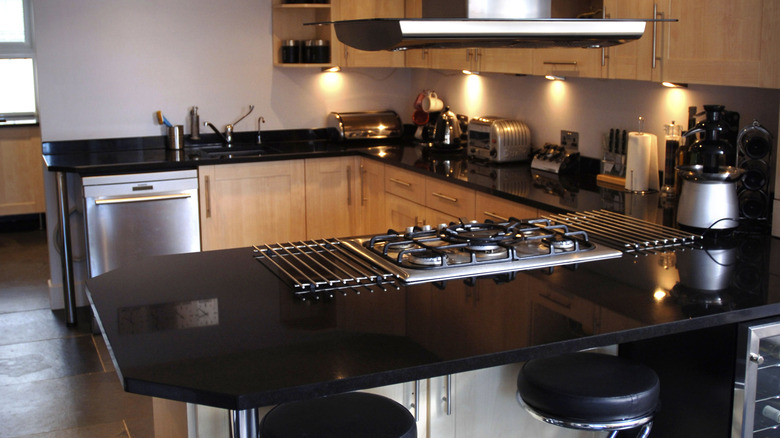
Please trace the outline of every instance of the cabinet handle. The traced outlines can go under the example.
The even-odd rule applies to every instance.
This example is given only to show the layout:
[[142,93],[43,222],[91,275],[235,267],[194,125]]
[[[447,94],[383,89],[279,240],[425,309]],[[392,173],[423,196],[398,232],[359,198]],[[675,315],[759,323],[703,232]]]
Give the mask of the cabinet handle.
[[419,397],[420,389],[420,380],[415,380],[414,384],[413,395],[413,400],[410,407],[414,409],[414,416],[415,422],[419,422],[419,409],[420,395]]
[[448,374],[446,377],[446,415],[450,416],[452,413],[452,375]]
[[548,65],[570,65],[575,66],[577,65],[577,61],[544,61],[543,64]]
[[483,214],[486,216],[491,217],[495,219],[497,219],[502,222],[507,222],[510,220],[509,219],[496,214],[488,211],[483,211]]
[[394,183],[407,187],[411,187],[412,185],[411,183],[401,180],[394,178],[390,178],[389,180]]
[[432,192],[432,195],[436,197],[450,202],[457,203],[458,199],[447,195],[435,192]]
[[360,166],[360,188],[361,206],[364,206],[367,200],[365,197],[365,189],[364,191],[365,177],[367,171],[364,167],[362,163]]
[[352,205],[352,187],[351,166],[348,165],[346,169],[347,185],[347,205],[350,206]]
[[95,201],[95,205],[103,205],[118,204],[139,202],[156,201],[182,199],[191,197],[191,194],[187,193],[177,193],[179,194],[160,195],[125,197],[119,198],[97,199]]
[[764,358],[762,355],[754,353],[750,353],[750,358],[749,356],[750,361],[755,363],[761,366],[764,362]]
[[571,309],[571,303],[567,303],[557,299],[552,296],[548,294],[540,294],[540,298],[541,297],[553,303],[565,308],[566,309]]
[[211,212],[210,191],[210,178],[207,174],[205,177],[205,190],[206,214],[206,218],[211,218]]
[[[652,51],[652,69],[655,69],[657,64],[657,28],[658,22],[654,20],[653,25],[653,33],[652,38],[653,36]],[[658,7],[656,3],[654,3],[653,8],[653,16],[655,20],[660,16],[661,18],[665,17],[663,12],[660,13],[657,11]]]

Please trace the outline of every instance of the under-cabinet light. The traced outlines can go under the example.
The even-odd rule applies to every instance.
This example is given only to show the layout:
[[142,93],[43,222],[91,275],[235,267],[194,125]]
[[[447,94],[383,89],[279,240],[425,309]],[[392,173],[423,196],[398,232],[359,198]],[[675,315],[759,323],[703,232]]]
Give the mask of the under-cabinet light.
[[688,88],[688,84],[682,83],[675,83],[666,81],[662,81],[662,85],[669,88]]
[[340,66],[334,66],[332,67],[324,67],[320,70],[323,72],[340,72],[341,70]]
[[565,81],[565,77],[553,75],[545,75],[545,78],[551,81]]
[[481,73],[478,71],[473,71],[464,69],[463,71],[462,69],[462,73],[466,75],[478,75]]

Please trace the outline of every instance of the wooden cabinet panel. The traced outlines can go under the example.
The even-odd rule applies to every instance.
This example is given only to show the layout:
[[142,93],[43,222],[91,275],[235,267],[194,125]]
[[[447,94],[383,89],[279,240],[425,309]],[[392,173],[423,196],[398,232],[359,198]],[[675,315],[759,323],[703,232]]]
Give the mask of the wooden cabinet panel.
[[208,250],[249,246],[256,244],[300,240],[306,238],[306,219],[304,165],[303,160],[200,166],[199,172],[201,215],[201,237],[203,250]]
[[426,206],[457,218],[461,217],[470,219],[474,219],[475,192],[473,190],[458,186],[454,184],[429,177],[426,181],[426,195],[425,204]]
[[538,210],[534,207],[532,207],[493,196],[477,192],[475,209],[476,213],[475,218],[479,221],[486,219],[503,222],[507,221],[511,216],[520,219],[534,218],[538,217]]
[[357,207],[360,201],[356,196],[355,183],[358,170],[358,159],[354,157],[311,158],[305,160],[306,190],[306,234],[309,239],[352,235],[357,223]]
[[385,169],[385,190],[386,192],[414,202],[421,205],[425,205],[425,176],[413,172],[389,166]]
[[393,229],[399,232],[403,232],[408,226],[422,226],[426,215],[426,210],[424,206],[410,201],[407,199],[394,195],[390,193],[386,193],[385,200],[386,222],[388,228]]
[[[368,0],[360,1],[332,0],[332,10],[335,20],[344,20],[374,18],[403,18],[405,13],[405,3],[397,0]],[[403,52],[377,51],[362,51],[347,46],[336,41],[333,47],[334,63],[341,66],[358,67],[403,67],[405,62],[405,56]]]
[[327,4],[301,3],[286,3],[282,0],[273,0],[272,12],[273,16],[272,24],[273,42],[273,61],[275,66],[293,67],[320,66],[333,65],[327,62],[320,64],[290,63],[282,63],[281,50],[283,40],[296,40],[300,41],[313,40],[321,40],[330,41],[332,51],[336,40],[332,26],[307,26],[303,23],[331,21],[331,5]]
[[[660,57],[661,53],[661,36],[664,23],[647,23],[644,35],[639,40],[607,48],[607,78],[614,79],[646,80],[660,81],[661,69]],[[640,0],[628,2],[615,0],[604,0],[604,9],[606,13],[606,18],[614,19],[629,18],[642,18],[649,19],[654,18],[654,0]],[[657,58],[654,64],[653,57]]]
[[555,48],[550,49],[534,49],[533,54],[533,75],[553,75],[565,77],[580,77],[599,78],[603,77],[602,60],[602,49]]
[[[725,0],[670,0],[663,5],[665,17],[680,20],[665,27],[665,38],[663,56],[663,79],[672,82],[746,86],[760,86],[761,82],[762,25],[765,0],[747,0],[736,2]],[[768,32],[778,32],[775,28]],[[771,3],[777,0],[766,0]]]
[[38,126],[5,127],[0,132],[0,216],[40,213],[45,211],[45,204],[40,130]]
[[357,183],[359,191],[358,195],[360,213],[358,217],[358,222],[353,234],[378,234],[385,233],[387,229],[385,207],[385,168],[384,164],[370,159],[360,158],[359,180]]

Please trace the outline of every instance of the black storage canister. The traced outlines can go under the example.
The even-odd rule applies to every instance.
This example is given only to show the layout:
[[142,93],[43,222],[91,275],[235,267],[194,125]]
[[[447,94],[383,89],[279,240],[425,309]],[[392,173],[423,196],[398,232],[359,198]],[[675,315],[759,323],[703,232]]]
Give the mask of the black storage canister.
[[297,63],[301,62],[300,55],[300,42],[296,40],[282,40],[281,54],[281,58],[283,63]]
[[312,62],[317,63],[328,63],[330,60],[330,51],[329,42],[326,40],[314,40],[312,50]]

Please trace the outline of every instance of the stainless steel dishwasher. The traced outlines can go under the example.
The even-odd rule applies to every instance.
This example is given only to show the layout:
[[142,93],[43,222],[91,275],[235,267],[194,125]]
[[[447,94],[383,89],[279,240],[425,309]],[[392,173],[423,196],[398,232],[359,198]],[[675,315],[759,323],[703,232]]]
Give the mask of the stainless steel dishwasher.
[[145,256],[192,252],[200,251],[200,239],[198,201],[198,182],[196,169],[147,173],[86,177],[82,180],[86,214],[86,233],[89,276],[93,277]]

